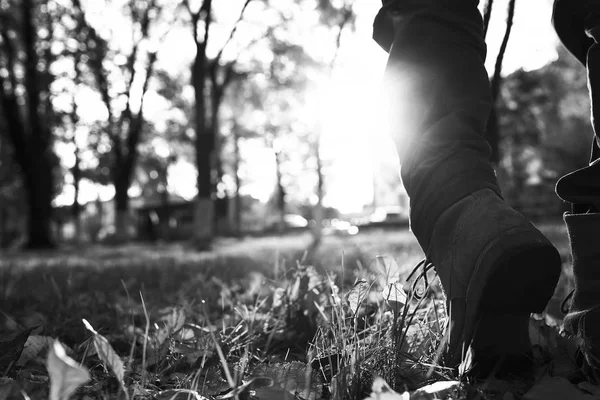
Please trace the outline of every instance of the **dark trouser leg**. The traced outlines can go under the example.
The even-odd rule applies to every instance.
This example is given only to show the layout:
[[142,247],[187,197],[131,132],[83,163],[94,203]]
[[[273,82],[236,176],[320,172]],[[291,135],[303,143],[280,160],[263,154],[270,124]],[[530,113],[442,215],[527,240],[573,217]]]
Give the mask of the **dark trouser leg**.
[[559,197],[572,204],[573,213],[565,213],[564,219],[568,230],[573,258],[573,272],[575,288],[569,310],[564,320],[565,332],[579,338],[582,357],[581,367],[585,377],[600,384],[600,218],[600,166],[598,146],[600,135],[600,4],[596,1],[555,0],[553,21],[557,32],[563,43],[587,68],[592,110],[592,123],[596,136],[592,154],[592,162],[589,166],[569,174],[559,180],[556,190]]
[[395,140],[402,165],[402,177],[411,203],[411,227],[423,249],[427,251],[434,223],[441,213],[462,198],[478,190],[487,188],[501,194],[489,159],[490,148],[483,136],[491,105],[488,76],[484,66],[486,47],[482,34],[482,19],[477,7],[478,0],[400,0],[384,5],[374,24],[374,38],[390,52],[384,81],[391,133]]

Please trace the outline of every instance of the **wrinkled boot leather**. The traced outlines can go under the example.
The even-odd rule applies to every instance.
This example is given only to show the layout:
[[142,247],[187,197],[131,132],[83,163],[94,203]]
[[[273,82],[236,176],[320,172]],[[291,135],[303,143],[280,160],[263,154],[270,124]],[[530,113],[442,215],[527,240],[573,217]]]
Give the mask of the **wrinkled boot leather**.
[[490,364],[481,370],[490,369],[505,356],[520,356],[530,350],[527,325],[530,313],[543,311],[553,293],[561,271],[561,261],[559,253],[543,234],[524,217],[506,204],[499,196],[489,189],[484,189],[465,197],[444,212],[436,222],[430,245],[425,253],[435,266],[447,298],[451,324],[448,341],[448,362],[455,366],[463,360],[467,348],[472,344],[473,364]]
[[564,328],[567,333],[580,338],[580,349],[584,359],[582,366],[585,374],[595,382],[600,384],[600,212],[590,214],[566,214],[564,218],[568,230],[573,258],[573,271],[575,286],[568,314],[564,317]]

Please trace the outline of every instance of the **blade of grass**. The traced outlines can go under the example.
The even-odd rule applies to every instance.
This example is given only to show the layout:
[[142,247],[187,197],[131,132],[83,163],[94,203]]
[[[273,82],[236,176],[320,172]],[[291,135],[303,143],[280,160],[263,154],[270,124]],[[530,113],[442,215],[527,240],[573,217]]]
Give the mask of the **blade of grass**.
[[[214,326],[210,322],[208,314],[206,310],[204,300],[202,310],[206,320],[207,325],[209,329],[209,333],[214,344],[225,374],[228,383],[233,390],[236,385],[236,383],[233,378],[221,347],[216,338],[214,334]],[[237,395],[235,399],[237,400]]]
[[146,321],[145,331],[144,338],[142,356],[142,374],[141,387],[145,388],[147,376],[147,362],[146,357],[148,336],[149,338],[150,321],[149,317],[142,292],[139,292]]

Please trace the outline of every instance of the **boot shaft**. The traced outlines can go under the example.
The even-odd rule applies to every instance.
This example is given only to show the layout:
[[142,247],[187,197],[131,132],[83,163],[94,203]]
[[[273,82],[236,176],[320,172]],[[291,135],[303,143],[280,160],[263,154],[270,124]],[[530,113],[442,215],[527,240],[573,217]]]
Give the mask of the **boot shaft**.
[[566,224],[570,242],[573,259],[573,272],[576,283],[580,288],[582,285],[591,284],[593,280],[600,282],[600,213],[593,213],[589,214],[565,214],[564,219]]

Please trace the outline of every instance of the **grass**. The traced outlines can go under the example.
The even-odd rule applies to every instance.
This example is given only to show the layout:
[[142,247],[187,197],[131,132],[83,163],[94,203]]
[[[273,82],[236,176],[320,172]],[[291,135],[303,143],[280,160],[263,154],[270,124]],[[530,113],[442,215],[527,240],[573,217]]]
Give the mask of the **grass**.
[[[437,352],[446,318],[442,293],[437,283],[413,288],[406,278],[411,269],[424,256],[410,231],[378,230],[349,237],[327,236],[316,251],[307,253],[311,240],[308,234],[236,240],[217,240],[212,252],[197,252],[181,244],[152,245],[135,244],[119,247],[66,248],[58,252],[6,254],[0,262],[0,331],[11,333],[34,327],[31,338],[48,337],[57,338],[68,347],[71,356],[91,371],[92,379],[73,396],[82,399],[158,398],[194,398],[191,393],[198,393],[207,398],[273,399],[296,398],[362,399],[369,396],[373,379],[379,375],[398,391],[414,390],[430,382],[452,379],[452,373],[439,365]],[[0,393],[27,393],[31,399],[48,399],[48,378],[44,350],[10,367],[9,378],[0,378]],[[81,322],[85,318],[124,361],[124,391],[104,358],[91,345],[97,338]],[[557,246],[568,264],[568,244],[563,228],[553,223],[540,226]],[[550,325],[560,317],[559,302],[569,285],[569,272],[567,268],[548,311]],[[559,340],[554,328],[543,337]],[[407,300],[393,301],[404,289]],[[547,328],[546,323],[538,322],[539,332]]]

